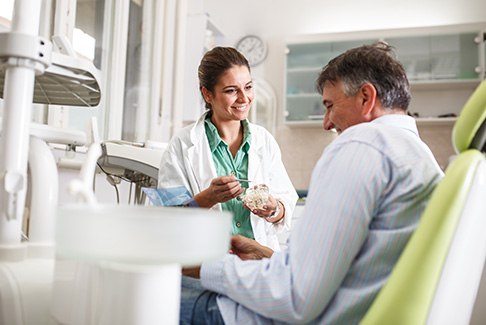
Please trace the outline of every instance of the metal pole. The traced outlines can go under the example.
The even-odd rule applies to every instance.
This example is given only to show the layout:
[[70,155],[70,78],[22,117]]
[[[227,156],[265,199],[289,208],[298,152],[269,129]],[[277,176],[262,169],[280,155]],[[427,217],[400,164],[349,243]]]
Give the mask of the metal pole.
[[[21,239],[21,230],[25,199],[27,166],[29,139],[29,134],[35,75],[37,66],[35,61],[28,58],[8,58],[5,75],[4,94],[4,109],[2,123],[2,134],[0,141],[0,260],[11,249],[19,248]],[[38,31],[41,6],[41,1],[15,0],[14,11],[11,28],[11,33],[15,33],[38,36]]]

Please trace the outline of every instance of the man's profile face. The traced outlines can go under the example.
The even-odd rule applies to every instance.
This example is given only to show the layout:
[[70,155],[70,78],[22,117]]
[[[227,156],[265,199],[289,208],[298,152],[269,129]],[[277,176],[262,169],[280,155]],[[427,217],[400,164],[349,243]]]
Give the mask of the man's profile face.
[[361,109],[359,92],[355,95],[347,97],[344,92],[344,88],[342,82],[339,81],[335,83],[327,82],[324,84],[322,96],[323,105],[326,107],[326,111],[323,122],[323,126],[325,130],[335,129],[339,133],[343,132],[346,128],[364,122]]

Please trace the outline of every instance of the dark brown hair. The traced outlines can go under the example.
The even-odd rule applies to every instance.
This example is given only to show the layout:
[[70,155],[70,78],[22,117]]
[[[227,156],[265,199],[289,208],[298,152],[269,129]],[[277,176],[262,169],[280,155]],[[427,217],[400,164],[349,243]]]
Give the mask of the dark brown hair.
[[[250,72],[250,66],[247,59],[238,51],[234,48],[230,47],[216,47],[205,53],[201,61],[198,69],[199,87],[202,95],[202,87],[203,87],[212,92],[220,77],[223,73],[234,66],[246,66]],[[210,104],[206,102],[206,108],[211,108]]]

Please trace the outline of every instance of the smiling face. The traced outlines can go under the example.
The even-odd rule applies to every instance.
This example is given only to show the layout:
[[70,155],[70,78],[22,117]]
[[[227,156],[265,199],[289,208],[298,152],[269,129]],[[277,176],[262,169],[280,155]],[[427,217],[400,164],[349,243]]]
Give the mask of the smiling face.
[[354,96],[346,96],[344,90],[343,84],[340,81],[335,83],[326,82],[323,88],[322,100],[325,107],[326,107],[326,111],[323,122],[324,129],[329,130],[334,129],[339,133],[351,126],[367,121],[367,119],[363,115],[361,91],[358,91]]
[[214,122],[240,121],[246,119],[248,115],[250,107],[254,97],[253,87],[250,72],[246,66],[233,66],[221,75],[212,92],[203,87],[202,92],[205,99],[211,106]]

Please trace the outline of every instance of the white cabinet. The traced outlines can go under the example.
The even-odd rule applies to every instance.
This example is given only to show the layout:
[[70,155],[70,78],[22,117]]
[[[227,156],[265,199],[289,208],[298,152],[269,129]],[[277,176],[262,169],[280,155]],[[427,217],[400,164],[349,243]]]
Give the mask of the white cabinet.
[[485,65],[485,40],[486,24],[475,24],[473,25],[463,25],[377,31],[300,36],[288,41],[286,54],[285,105],[285,120],[288,125],[321,124],[324,111],[320,96],[315,89],[315,82],[321,69],[333,58],[350,48],[379,41],[384,41],[393,46],[400,61],[404,66],[412,86],[412,103],[408,109],[422,121],[449,121],[459,114],[463,104],[484,77]]

